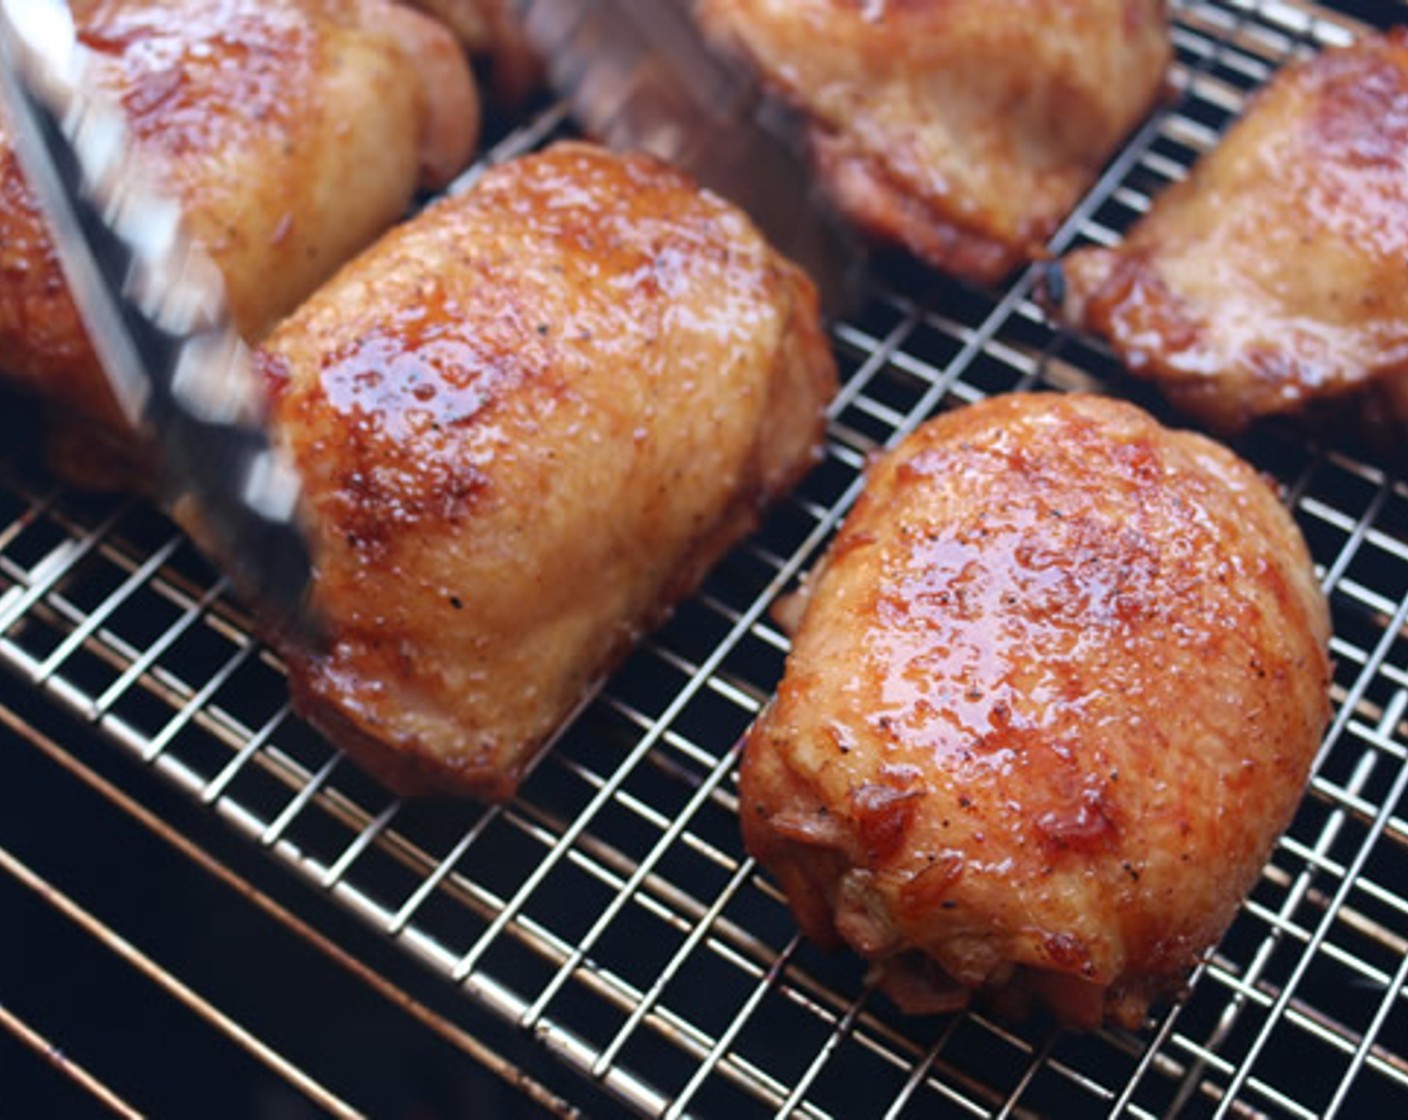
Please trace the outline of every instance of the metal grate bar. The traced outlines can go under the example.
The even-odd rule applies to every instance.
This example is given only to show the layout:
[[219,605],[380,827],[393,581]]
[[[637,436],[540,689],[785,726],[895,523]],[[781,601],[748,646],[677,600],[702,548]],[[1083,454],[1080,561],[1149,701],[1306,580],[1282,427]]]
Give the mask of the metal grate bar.
[[[133,968],[205,1020],[214,1024],[227,1036],[301,1092],[328,1114],[353,1120],[362,1114],[202,997],[30,868],[6,849],[0,846],[0,869],[40,898]],[[99,1098],[108,1104],[104,1094],[99,1092]]]
[[[1306,941],[1310,939],[1291,925],[1290,918],[1300,908],[1313,883],[1315,864],[1309,861],[1288,892],[1279,912],[1265,915],[1271,927],[1244,975],[1220,974],[1218,978],[1235,990],[1234,994],[1207,1041],[1197,1046],[1199,1054],[1172,1109],[1176,1115],[1200,1083],[1208,1061],[1217,1060],[1218,1051],[1237,1025],[1248,1000],[1270,1006],[1274,998],[1260,991],[1258,985],[1269,961],[1287,932]],[[1318,839],[1312,855],[1320,857],[1333,846],[1345,822],[1344,813],[1338,812],[1328,820]],[[1360,788],[1366,783],[1373,766],[1373,756],[1365,756],[1355,773],[1354,784]]]
[[708,911],[693,926],[686,940],[657,978],[651,989],[644,993],[625,1024],[598,1057],[592,1069],[593,1076],[600,1076],[614,1065],[622,1049],[639,1027],[643,1020],[652,1013],[658,1004],[665,989],[678,974],[685,963],[693,958],[703,941],[712,934],[723,910],[737,894],[755,870],[755,863],[750,859],[743,862]]
[[[1267,1023],[1251,1047],[1242,1065],[1236,1070],[1228,1087],[1226,1101],[1217,1116],[1226,1115],[1228,1105],[1248,1082],[1250,1072],[1267,1041],[1270,1028],[1287,1011],[1291,996],[1314,956],[1325,939],[1338,911],[1347,897],[1368,857],[1370,849],[1386,826],[1388,818],[1388,807],[1398,802],[1408,788],[1408,766],[1401,766],[1385,804],[1385,808],[1377,817],[1332,901],[1331,908],[1320,921],[1305,951],[1298,960],[1290,979],[1273,1005]],[[1403,626],[1399,618],[1398,629]]]
[[164,566],[184,540],[183,535],[172,535],[150,558],[134,571],[117,591],[86,617],[35,671],[35,683],[41,683],[50,676],[82,646],[113,613]]
[[[320,951],[376,993],[528,1097],[547,1112],[564,1120],[578,1120],[578,1111],[506,1059],[417,1000],[354,957],[303,920],[155,816],[150,811],[23,720],[9,708],[0,703],[0,725],[20,736],[47,758],[211,876]],[[113,1110],[126,1116],[128,1107],[62,1053],[50,1047],[46,1052],[48,1059],[67,1068],[75,1080],[87,1087],[90,1080],[94,1081],[91,1091]],[[35,1034],[26,1043],[32,1045],[42,1040]],[[0,1005],[0,1016],[8,1015]]]
[[801,1110],[808,1093],[824,1067],[836,1053],[842,1041],[852,1033],[862,1009],[873,990],[868,985],[857,996],[837,1023],[808,1068],[796,1082],[786,1099],[778,1110],[779,1117],[791,1117]]
[[1338,1114],[1343,1107],[1346,1099],[1357,1078],[1371,1058],[1373,1046],[1381,1033],[1395,1002],[1408,997],[1408,953],[1404,953],[1394,977],[1386,983],[1383,997],[1371,1023],[1355,1051],[1351,1061],[1339,1083],[1336,1093],[1323,1115],[1328,1120]]
[[[914,1097],[921,1085],[929,1078],[942,1051],[958,1027],[958,1019],[953,1019],[924,1056],[921,1062],[916,1063],[900,1092],[895,1097],[882,1120],[896,1120]],[[944,1092],[944,1086],[940,1082],[938,1086],[939,1092]]]
[[[642,737],[614,774],[563,833],[557,845],[539,864],[473,949],[461,959],[454,972],[455,979],[462,979],[472,971],[497,936],[536,891],[543,880],[610,799],[645,754],[656,745],[660,730],[692,697],[708,674],[713,672],[738,640],[754,623],[788,580],[796,578],[800,562],[795,560],[775,577],[765,596],[759,598],[737,623],[700,668],[700,675],[692,679],[676,696],[656,727]],[[840,515],[812,532],[813,537],[820,540],[824,531],[832,528]],[[853,491],[859,489],[857,483],[852,486]]]
[[94,549],[119,521],[129,506],[125,505],[115,510],[96,527],[82,535],[64,542],[47,555],[29,571],[13,571],[18,586],[0,598],[0,636],[5,633],[48,592]]
[[702,804],[709,799],[734,766],[737,753],[737,747],[724,757],[698,789],[675,821],[666,828],[648,855],[639,862],[629,878],[622,883],[612,899],[591,928],[580,940],[525,1014],[521,1024],[530,1029],[627,903],[633,900],[644,881],[652,874],[663,856],[680,842],[688,824]]
[[231,678],[258,649],[251,637],[240,647],[206,683],[149,742],[143,754],[144,760],[149,762],[165,750],[180,732],[200,713],[207,710],[210,702],[218,692],[226,686]]
[[130,662],[123,674],[93,702],[92,709],[94,715],[108,711],[120,696],[129,691],[136,682],[147,675],[157,663],[190,629],[196,622],[205,617],[217,599],[228,591],[228,582],[222,577],[197,600],[190,603],[183,615],[166,630],[160,638]]
[[677,1120],[684,1115],[689,1103],[699,1091],[705,1080],[722,1062],[726,1053],[756,1011],[766,995],[776,987],[783,972],[800,943],[800,937],[795,935],[774,960],[772,965],[755,986],[748,999],[729,1027],[717,1040],[688,1082],[663,1114],[662,1120]]
[[125,1120],[141,1120],[141,1114],[108,1086],[75,1060],[64,1053],[60,1047],[0,1003],[0,1026],[90,1095],[94,1101]]

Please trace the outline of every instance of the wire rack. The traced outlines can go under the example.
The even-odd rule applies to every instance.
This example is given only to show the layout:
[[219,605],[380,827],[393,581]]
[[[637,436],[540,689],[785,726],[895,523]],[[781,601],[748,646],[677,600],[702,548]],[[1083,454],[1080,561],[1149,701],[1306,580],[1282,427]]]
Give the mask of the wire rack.
[[[1097,343],[1050,328],[1030,298],[1032,273],[1002,291],[973,290],[901,265],[879,270],[862,313],[833,327],[844,387],[831,409],[826,461],[585,706],[538,761],[518,800],[504,807],[398,801],[360,774],[289,713],[281,669],[217,577],[170,524],[141,502],[76,495],[53,483],[12,420],[0,461],[0,659],[28,691],[58,702],[412,956],[495,1017],[526,1032],[554,1064],[595,1080],[613,1100],[645,1116],[1132,1116],[1404,1114],[1408,1096],[1408,487],[1384,466],[1271,429],[1238,449],[1282,482],[1334,608],[1334,713],[1306,800],[1228,935],[1196,977],[1190,997],[1134,1032],[1069,1035],[1043,1023],[1013,1028],[975,1013],[911,1021],[870,991],[858,960],[822,954],[798,938],[778,890],[742,851],[736,820],[736,743],[780,677],[788,643],[769,617],[770,606],[818,556],[857,492],[863,460],[940,409],[1011,389],[1099,388],[1158,409]],[[1176,4],[1174,96],[1121,153],[1052,244],[1110,243],[1208,148],[1277,66],[1354,33],[1346,18],[1300,4],[1190,1]],[[487,159],[502,159],[542,143],[565,127],[560,106],[506,137]]]

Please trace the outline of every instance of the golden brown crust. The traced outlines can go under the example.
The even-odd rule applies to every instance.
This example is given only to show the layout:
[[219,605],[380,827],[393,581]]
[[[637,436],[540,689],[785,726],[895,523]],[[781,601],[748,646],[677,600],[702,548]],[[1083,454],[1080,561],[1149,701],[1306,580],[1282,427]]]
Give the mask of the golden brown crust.
[[437,203],[351,264],[269,340],[263,360],[276,389],[276,419],[305,475],[320,547],[316,595],[333,639],[325,655],[289,654],[300,709],[404,793],[436,788],[503,799],[534,751],[644,630],[654,625],[814,460],[835,375],[809,280],[770,250],[744,216],[654,160],[616,157],[585,145],[564,145],[495,169],[468,194]]
[[[75,7],[80,39],[98,56],[97,79],[120,101],[137,149],[160,187],[183,204],[193,231],[224,272],[233,318],[246,338],[258,340],[342,262],[398,217],[411,199],[422,164],[441,177],[468,158],[477,119],[469,76],[452,39],[425,18],[380,0],[90,0]],[[0,362],[5,372],[45,398],[119,430],[125,428],[67,291],[54,250],[0,123]]]
[[1067,319],[1109,339],[1135,374],[1155,381],[1177,406],[1220,432],[1237,432],[1257,419],[1352,399],[1408,422],[1402,398],[1408,371],[1408,32],[1400,30],[1288,67],[1260,92],[1244,116],[1183,182],[1169,188],[1119,248],[1079,250],[1065,261]]
[[817,169],[839,211],[881,243],[899,245],[918,258],[947,273],[981,283],[996,284],[1020,264],[1041,256],[1044,236],[1016,239],[988,235],[961,222],[912,194],[903,184],[888,177],[883,162],[867,157],[848,136],[816,129],[812,133],[812,150]]
[[867,5],[848,0],[698,0],[699,19],[708,36],[750,61],[765,80],[805,114],[820,175],[843,212],[873,236],[901,246],[937,267],[979,282],[996,282],[1022,261],[1034,259],[1121,141],[1161,95],[1171,51],[1165,0],[912,0]]
[[1169,996],[1227,925],[1297,803],[1328,714],[1328,612],[1297,529],[1266,484],[1228,451],[1195,434],[1169,432],[1132,406],[1092,397],[1015,395],[942,415],[870,467],[866,491],[840,531],[815,586],[775,700],[747,736],[740,809],[747,848],[782,880],[804,932],[826,945],[844,941],[875,962],[881,983],[910,1011],[958,1006],[972,990],[1001,991],[1010,1010],[1043,1001],[1068,1023],[1089,1028],[1105,1018],[1136,1026],[1151,999]]
[[123,419],[84,333],[38,207],[24,181],[0,119],[0,363],[5,374],[19,378],[62,407],[77,409],[120,429]]

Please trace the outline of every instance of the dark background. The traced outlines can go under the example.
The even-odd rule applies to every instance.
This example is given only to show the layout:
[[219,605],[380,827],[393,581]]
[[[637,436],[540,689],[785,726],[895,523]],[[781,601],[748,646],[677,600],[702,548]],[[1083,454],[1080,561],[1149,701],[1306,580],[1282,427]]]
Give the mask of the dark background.
[[[24,739],[0,725],[0,847],[329,1089],[369,1115],[414,1120],[460,1117],[513,1120],[547,1115],[461,1053],[93,791]],[[155,1116],[296,1120],[321,1115],[303,1096],[16,879],[0,870],[0,1005],[47,1038],[136,1109]],[[499,1053],[551,1079],[576,1102],[590,1101],[590,1086],[547,1065],[534,1045],[475,1008],[466,997],[283,870],[203,808],[5,675],[0,675],[0,716],[11,711],[124,789],[185,836],[420,1000],[464,1026]],[[6,1031],[0,1028],[0,1117],[79,1117],[109,1113]],[[617,1111],[603,1100],[591,1106],[593,1116]]]

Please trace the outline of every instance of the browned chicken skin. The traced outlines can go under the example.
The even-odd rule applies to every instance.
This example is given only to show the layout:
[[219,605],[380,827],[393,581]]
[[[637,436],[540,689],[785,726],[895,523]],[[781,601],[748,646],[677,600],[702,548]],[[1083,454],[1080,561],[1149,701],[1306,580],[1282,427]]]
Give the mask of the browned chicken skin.
[[862,228],[950,273],[989,283],[1036,256],[1127,133],[1149,110],[1161,91],[1171,51],[1165,0],[733,0],[696,0],[699,18],[708,35],[750,59],[765,80],[802,111],[808,121],[818,170],[841,210]]
[[[440,186],[467,161],[477,135],[478,111],[471,79],[457,46],[444,29],[420,14],[382,0],[79,0],[73,6],[81,41],[101,58],[100,81],[120,100],[136,144],[157,183],[185,206],[194,232],[224,271],[234,320],[246,338],[257,340],[343,262],[403,213],[418,183]],[[66,288],[53,245],[0,124],[0,370],[61,405],[117,429],[123,424]]]
[[1118,248],[1081,250],[1065,260],[1065,318],[1110,339],[1133,373],[1155,381],[1176,405],[1222,432],[1236,432],[1261,417],[1354,398],[1355,407],[1396,412],[1400,432],[1408,420],[1408,32],[1397,30],[1286,68],[1257,96],[1248,111],[1185,181],[1170,188]]
[[449,27],[475,60],[477,70],[482,59],[488,66],[492,94],[509,101],[521,99],[542,80],[542,68],[512,11],[513,0],[404,0],[432,15]]
[[355,261],[271,337],[262,358],[276,386],[276,422],[304,474],[320,554],[314,594],[331,636],[326,654],[288,651],[297,707],[364,765],[400,792],[452,791],[499,799],[511,795],[530,756],[638,636],[699,583],[708,567],[755,524],[760,508],[791,486],[814,459],[836,376],[809,280],[770,249],[743,215],[655,161],[566,144],[490,172],[469,194],[439,202]]
[[749,732],[742,771],[741,816],[748,848],[782,881],[803,931],[827,946],[845,942],[874,962],[882,984],[900,1006],[916,1013],[959,1007],[979,989],[1016,1014],[1041,1001],[1068,1025],[1139,1024],[1150,1001],[1172,994],[1228,924],[1298,802],[1328,714],[1328,612],[1298,530],[1273,493],[1245,463],[1198,434],[1166,431],[1135,407],[1094,397],[1014,395],[941,416],[871,466],[867,488],[810,584],[810,598],[775,701]]

